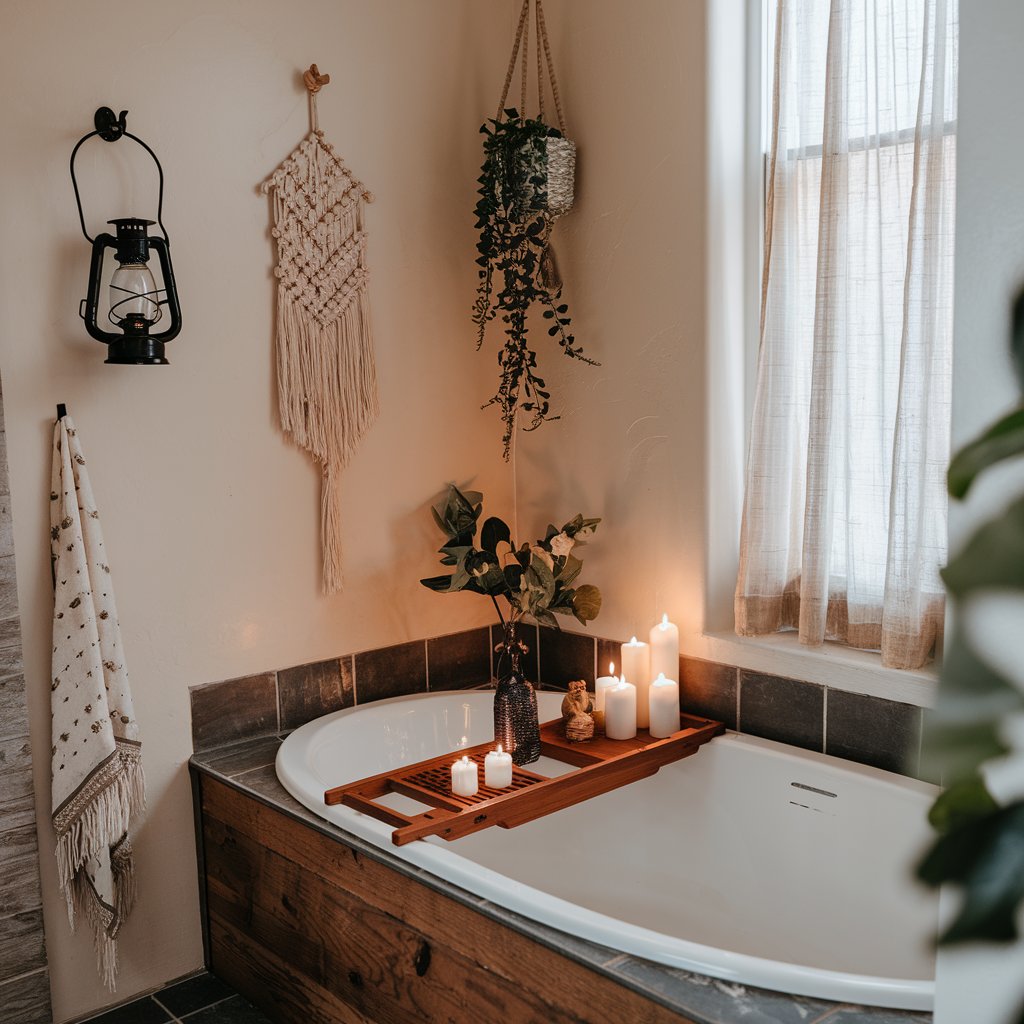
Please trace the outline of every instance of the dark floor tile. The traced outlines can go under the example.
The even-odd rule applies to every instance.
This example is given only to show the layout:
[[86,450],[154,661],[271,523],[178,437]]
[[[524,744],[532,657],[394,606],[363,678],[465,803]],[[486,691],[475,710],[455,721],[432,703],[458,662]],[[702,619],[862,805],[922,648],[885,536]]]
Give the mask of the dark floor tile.
[[213,1006],[185,1016],[180,1019],[186,1024],[273,1024],[269,1018],[240,995],[235,995]]
[[428,640],[427,647],[427,666],[429,687],[431,691],[471,688],[488,682],[491,677],[491,657],[490,626],[478,628]]
[[382,699],[426,691],[426,643],[419,640],[365,652],[354,655],[356,697],[359,705]]
[[734,667],[682,656],[680,660],[680,700],[682,711],[724,722],[728,728],[736,729],[737,688],[738,670]]
[[740,708],[739,727],[742,732],[822,752],[824,743],[824,688],[815,684],[742,670],[740,676]]
[[279,731],[276,678],[273,672],[249,676],[190,687],[193,741],[194,749],[199,750]]
[[874,697],[831,689],[827,689],[826,753],[889,771],[912,775],[917,774],[922,715],[921,708]]
[[539,630],[540,638],[540,679],[545,686],[560,689],[566,689],[570,681],[581,679],[586,681],[589,689],[593,690],[595,679],[595,641],[593,637],[545,627]]
[[50,990],[48,972],[43,969],[0,985],[0,1018],[6,1024],[52,1024],[53,1018],[50,1005]]
[[[528,650],[521,660],[521,668],[527,680],[534,683],[538,682],[539,676],[539,643],[537,626],[530,623],[521,623],[518,627],[518,636]],[[495,650],[493,657],[493,673],[497,680],[503,673],[508,671],[508,662]],[[492,650],[503,642],[503,630],[500,624],[493,624],[491,628]]]
[[[621,642],[609,640],[604,638],[597,638],[597,655],[596,668],[598,676],[605,676],[611,674],[616,675],[621,672]],[[609,668],[611,664],[615,665],[614,671],[610,673]]]
[[711,1024],[805,1024],[815,1022],[835,1004],[826,1001],[752,988],[699,975],[632,957],[628,957],[614,968],[616,972],[693,1021]]
[[182,1017],[223,1001],[236,994],[233,988],[210,973],[204,973],[167,987],[154,994],[154,998],[174,1016]]
[[43,922],[41,908],[0,918],[0,983],[45,967],[46,963],[43,935]]
[[223,775],[232,776],[261,767],[274,764],[282,741],[279,736],[269,736],[241,742],[222,748],[213,748],[202,757],[202,762]]
[[281,731],[289,731],[317,718],[353,705],[354,701],[351,657],[347,656],[280,670],[277,674],[281,721],[280,725]]
[[168,1011],[148,997],[143,998],[123,1005],[93,1018],[89,1018],[87,1024],[165,1024],[173,1019]]

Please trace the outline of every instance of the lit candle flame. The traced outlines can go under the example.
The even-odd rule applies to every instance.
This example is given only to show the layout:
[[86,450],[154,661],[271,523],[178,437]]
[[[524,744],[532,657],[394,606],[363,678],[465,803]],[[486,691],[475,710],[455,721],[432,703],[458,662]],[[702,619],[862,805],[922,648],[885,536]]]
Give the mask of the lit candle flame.
[[502,745],[499,743],[497,747],[497,753],[501,754],[503,751]]
[[615,673],[615,665],[614,661],[609,661],[609,675],[614,677]]
[[637,645],[638,643],[636,635],[632,636],[632,637],[630,641],[630,645]]
[[464,755],[462,758],[462,762],[465,764],[469,763],[468,755]]
[[668,617],[667,613],[663,614],[663,615],[660,627],[663,630],[667,630],[669,622],[668,621]]

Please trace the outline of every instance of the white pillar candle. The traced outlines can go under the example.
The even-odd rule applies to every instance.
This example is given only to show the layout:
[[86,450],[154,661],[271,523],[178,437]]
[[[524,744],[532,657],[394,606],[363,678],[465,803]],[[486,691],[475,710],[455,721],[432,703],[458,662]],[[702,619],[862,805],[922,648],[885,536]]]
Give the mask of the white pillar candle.
[[597,677],[595,684],[595,693],[594,708],[595,712],[604,712],[605,708],[605,691],[618,683],[618,679],[615,675],[615,662],[609,662],[609,675]]
[[664,674],[659,674],[658,678],[652,683],[649,692],[649,716],[651,737],[665,738],[680,730],[680,719],[679,688],[677,681],[666,678]]
[[513,763],[511,754],[503,751],[500,743],[496,750],[487,753],[484,760],[485,778],[485,784],[488,788],[497,789],[507,788],[512,784],[513,772],[512,767]]
[[637,723],[637,687],[621,678],[618,683],[605,691],[605,733],[608,739],[619,740],[630,739],[636,735]]
[[475,795],[478,791],[478,767],[475,762],[471,762],[467,756],[463,756],[460,760],[454,762],[451,768],[452,789],[453,795],[467,797]]
[[637,688],[637,726],[646,729],[649,723],[648,691],[651,680],[650,669],[650,649],[647,643],[640,641],[634,635],[630,642],[621,645],[622,661],[622,677]]
[[651,650],[650,667],[650,675],[652,679],[663,673],[667,680],[677,680],[679,671],[679,632],[676,625],[668,621],[668,615],[664,614],[661,622],[653,627],[650,632],[650,646]]

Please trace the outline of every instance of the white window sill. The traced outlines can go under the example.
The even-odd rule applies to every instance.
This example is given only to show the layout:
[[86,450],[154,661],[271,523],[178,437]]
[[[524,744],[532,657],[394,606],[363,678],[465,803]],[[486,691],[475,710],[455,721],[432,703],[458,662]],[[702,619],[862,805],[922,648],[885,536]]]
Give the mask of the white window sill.
[[857,693],[923,707],[935,706],[938,686],[938,665],[932,663],[919,670],[898,670],[882,668],[878,654],[827,643],[819,647],[803,646],[792,632],[760,637],[741,637],[729,632],[704,634],[698,638],[698,648],[684,651],[684,655],[736,666],[745,669],[824,685],[834,689]]

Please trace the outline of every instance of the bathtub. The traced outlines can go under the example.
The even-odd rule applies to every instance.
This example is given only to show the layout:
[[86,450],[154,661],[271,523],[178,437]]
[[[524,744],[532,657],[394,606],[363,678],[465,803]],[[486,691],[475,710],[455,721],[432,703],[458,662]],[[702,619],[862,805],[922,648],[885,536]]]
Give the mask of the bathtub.
[[[932,1009],[937,899],[910,880],[912,866],[929,840],[926,812],[937,791],[928,784],[766,740],[732,733],[716,738],[691,757],[662,768],[657,775],[510,830],[494,827],[449,843],[435,837],[396,848],[387,825],[350,808],[324,806],[323,790],[493,737],[491,692],[445,692],[381,701],[328,715],[294,731],[280,747],[275,768],[282,785],[302,804],[334,825],[496,904],[560,930],[650,960],[732,982],[837,1001],[915,1010]],[[559,716],[561,694],[539,692],[541,721]],[[574,769],[544,757],[530,768],[548,776]],[[393,795],[381,800],[402,811],[426,809],[405,796]]]

